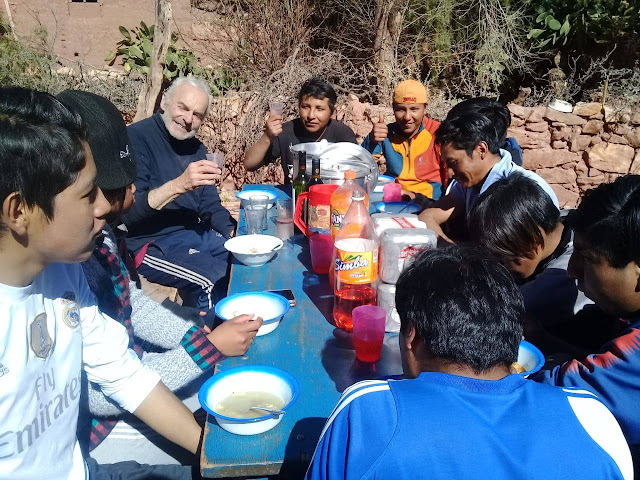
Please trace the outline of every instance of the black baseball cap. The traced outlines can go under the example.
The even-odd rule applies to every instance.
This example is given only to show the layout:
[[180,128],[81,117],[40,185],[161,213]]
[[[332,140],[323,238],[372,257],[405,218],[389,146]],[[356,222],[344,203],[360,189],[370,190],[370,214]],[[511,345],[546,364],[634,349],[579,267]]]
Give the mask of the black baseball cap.
[[137,175],[137,168],[136,161],[127,132],[126,126],[121,114],[114,104],[104,97],[89,92],[76,90],[65,90],[56,96],[65,106],[79,114],[87,125],[88,135],[88,141],[97,169],[96,183],[102,190],[116,190],[127,186],[133,183]]

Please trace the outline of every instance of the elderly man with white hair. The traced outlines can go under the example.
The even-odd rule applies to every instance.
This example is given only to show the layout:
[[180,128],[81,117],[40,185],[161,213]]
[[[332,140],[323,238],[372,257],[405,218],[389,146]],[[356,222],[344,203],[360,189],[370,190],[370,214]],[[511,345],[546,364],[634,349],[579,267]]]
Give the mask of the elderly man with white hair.
[[215,183],[220,178],[221,170],[212,162],[206,159],[207,149],[195,136],[207,116],[212,100],[208,84],[198,77],[178,77],[161,97],[161,110],[149,118],[130,125],[128,132],[138,165],[134,206],[123,219],[128,231],[128,247],[133,253],[138,271],[150,281],[178,288],[185,304],[202,309],[211,309],[215,301],[214,286],[223,282],[228,266],[228,255],[223,245],[225,241],[234,232],[234,223],[229,213],[221,204]]

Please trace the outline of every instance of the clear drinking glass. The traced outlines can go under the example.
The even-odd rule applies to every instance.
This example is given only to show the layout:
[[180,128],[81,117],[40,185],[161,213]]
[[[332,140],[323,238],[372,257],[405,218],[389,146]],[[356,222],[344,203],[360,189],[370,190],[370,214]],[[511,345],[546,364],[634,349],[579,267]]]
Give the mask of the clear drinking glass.
[[214,163],[221,170],[223,169],[225,161],[224,154],[222,153],[209,153],[207,154],[206,155],[206,159]]
[[248,205],[244,208],[245,222],[248,235],[255,234],[262,234],[263,230],[263,224],[267,221],[265,220],[266,214],[266,210],[258,206]]
[[277,200],[277,209],[278,211],[276,221],[276,233],[277,237],[284,241],[288,240],[294,233],[293,215],[292,204],[292,200],[288,198],[281,198]]
[[283,101],[275,100],[270,100],[269,103],[270,114],[282,116],[283,115],[284,107],[284,103]]
[[262,210],[263,214],[263,221],[260,233],[267,229],[267,211],[270,203],[274,202],[268,195],[260,194],[256,194],[249,197],[249,203],[251,207]]

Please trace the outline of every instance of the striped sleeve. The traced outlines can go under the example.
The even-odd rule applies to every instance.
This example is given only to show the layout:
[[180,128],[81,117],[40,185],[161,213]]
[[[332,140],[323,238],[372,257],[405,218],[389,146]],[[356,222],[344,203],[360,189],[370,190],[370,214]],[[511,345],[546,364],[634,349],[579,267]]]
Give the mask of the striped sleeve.
[[600,402],[594,394],[585,390],[564,388],[563,391],[567,394],[567,398],[574,413],[587,434],[606,452],[622,475],[623,480],[633,480],[634,474],[631,453],[621,429],[613,415],[604,404]]
[[206,332],[202,329],[193,325],[185,334],[181,341],[181,345],[191,357],[201,370],[206,370],[225,359],[225,356],[208,340]]
[[[331,414],[322,432],[306,477],[308,479],[353,479],[362,477],[384,451],[393,436],[397,423],[395,403],[387,381],[372,380],[357,383],[346,390]],[[370,434],[375,431],[375,436]]]

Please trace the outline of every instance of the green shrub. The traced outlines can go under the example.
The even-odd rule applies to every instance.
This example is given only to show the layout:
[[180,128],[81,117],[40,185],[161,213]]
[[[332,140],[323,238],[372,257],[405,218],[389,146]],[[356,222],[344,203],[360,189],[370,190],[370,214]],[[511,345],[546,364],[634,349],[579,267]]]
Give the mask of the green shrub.
[[[175,46],[178,36],[173,32],[165,59],[163,74],[165,80],[169,82],[178,76],[196,75],[205,78],[210,83],[212,94],[216,96],[222,94],[231,89],[238,89],[244,80],[228,69],[223,67],[216,69],[208,69],[201,67],[193,51]],[[144,22],[140,22],[140,26],[130,31],[123,26],[118,27],[124,39],[119,41],[116,50],[110,52],[105,59],[111,66],[119,56],[126,72],[136,71],[146,76],[150,71],[152,61],[154,26],[148,27]]]
[[535,12],[534,24],[528,35],[540,48],[545,48],[569,45],[573,47],[584,47],[590,44],[615,43],[626,39],[633,40],[640,32],[640,0],[528,0],[530,5]]
[[[52,73],[53,58],[47,52],[17,41],[13,36],[9,27],[0,18],[0,85],[13,85],[45,91],[50,90],[55,79]],[[37,33],[38,41],[46,42],[46,31],[40,29]]]

